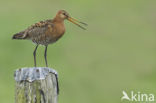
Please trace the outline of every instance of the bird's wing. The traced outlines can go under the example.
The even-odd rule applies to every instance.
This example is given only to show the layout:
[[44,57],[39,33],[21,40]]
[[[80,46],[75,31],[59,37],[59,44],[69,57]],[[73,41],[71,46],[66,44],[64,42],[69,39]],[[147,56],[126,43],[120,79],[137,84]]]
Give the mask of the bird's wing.
[[49,28],[52,29],[54,25],[52,22],[52,20],[48,20],[44,21],[41,21],[32,25],[25,30],[25,34],[26,38],[36,37],[41,35],[44,34],[45,34],[45,33]]

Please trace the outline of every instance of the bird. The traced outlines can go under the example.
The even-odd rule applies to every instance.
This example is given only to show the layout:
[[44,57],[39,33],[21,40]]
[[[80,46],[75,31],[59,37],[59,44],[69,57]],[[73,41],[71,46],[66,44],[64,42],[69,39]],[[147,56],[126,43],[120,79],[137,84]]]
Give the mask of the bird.
[[[36,68],[36,52],[39,45],[41,45],[45,46],[44,56],[46,67],[48,67],[47,56],[47,49],[49,44],[53,44],[54,43],[58,40],[64,35],[65,31],[64,19],[65,20],[67,20],[71,22],[79,27],[84,30],[86,30],[86,28],[84,26],[87,26],[87,24],[83,22],[81,22],[76,19],[72,18],[69,14],[69,13],[64,10],[59,10],[56,15],[53,19],[50,19],[38,22],[30,26],[26,29],[13,35],[12,38],[12,39],[25,40],[31,40],[34,44],[35,42],[36,46],[33,52],[34,61],[34,65]],[[83,26],[81,26],[82,24]]]

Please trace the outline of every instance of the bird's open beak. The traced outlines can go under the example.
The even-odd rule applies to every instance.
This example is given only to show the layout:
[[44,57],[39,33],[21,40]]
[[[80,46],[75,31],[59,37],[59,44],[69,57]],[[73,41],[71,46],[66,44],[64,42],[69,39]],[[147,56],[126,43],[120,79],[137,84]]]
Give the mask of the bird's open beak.
[[[69,17],[66,19],[80,27],[81,28],[85,30],[87,29],[85,28],[84,27],[80,25],[81,24],[84,24],[82,25],[87,26],[87,24],[79,21],[73,18]],[[79,23],[81,23],[79,25],[78,23]]]

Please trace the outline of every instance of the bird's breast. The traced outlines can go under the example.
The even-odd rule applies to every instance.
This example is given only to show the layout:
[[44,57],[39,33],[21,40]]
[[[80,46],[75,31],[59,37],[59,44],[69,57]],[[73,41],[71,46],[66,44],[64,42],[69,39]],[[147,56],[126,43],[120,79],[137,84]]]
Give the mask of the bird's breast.
[[56,24],[56,35],[63,35],[65,32],[65,27],[63,23],[59,23],[61,24]]
[[56,42],[58,39],[62,37],[65,32],[65,28],[63,23],[57,23],[59,24],[55,24],[53,27],[51,26],[48,27],[48,31],[47,31],[46,35],[50,41],[50,43]]

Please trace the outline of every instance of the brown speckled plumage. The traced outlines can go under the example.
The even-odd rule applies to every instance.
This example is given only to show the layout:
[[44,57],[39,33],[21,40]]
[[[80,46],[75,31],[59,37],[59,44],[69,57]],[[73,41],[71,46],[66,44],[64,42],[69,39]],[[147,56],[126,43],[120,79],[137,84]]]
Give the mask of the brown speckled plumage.
[[64,27],[64,22],[60,22],[59,25],[56,21],[55,23],[54,20],[47,20],[45,21],[41,21],[29,27],[25,30],[19,33],[15,34],[13,38],[21,39],[25,39],[32,40],[34,43],[43,45],[47,45],[55,42],[56,41],[64,34],[65,30],[66,29],[62,29],[66,27]]
[[[12,36],[14,37],[11,38],[16,39],[21,39],[32,40],[36,45],[37,43],[37,45],[34,51],[34,57],[35,67],[36,65],[36,51],[38,47],[38,45],[45,45],[46,47],[45,52],[45,56],[46,66],[48,66],[46,58],[47,47],[49,43],[50,44],[55,42],[61,37],[62,37],[65,32],[64,20],[66,19],[70,21],[78,26],[83,29],[86,29],[78,24],[79,22],[80,23],[84,25],[86,25],[85,23],[81,22],[78,21],[70,17],[68,13],[64,10],[59,10],[54,19],[44,20],[46,21],[41,21],[32,25],[23,31],[20,32]],[[77,21],[78,23],[76,23]]]

